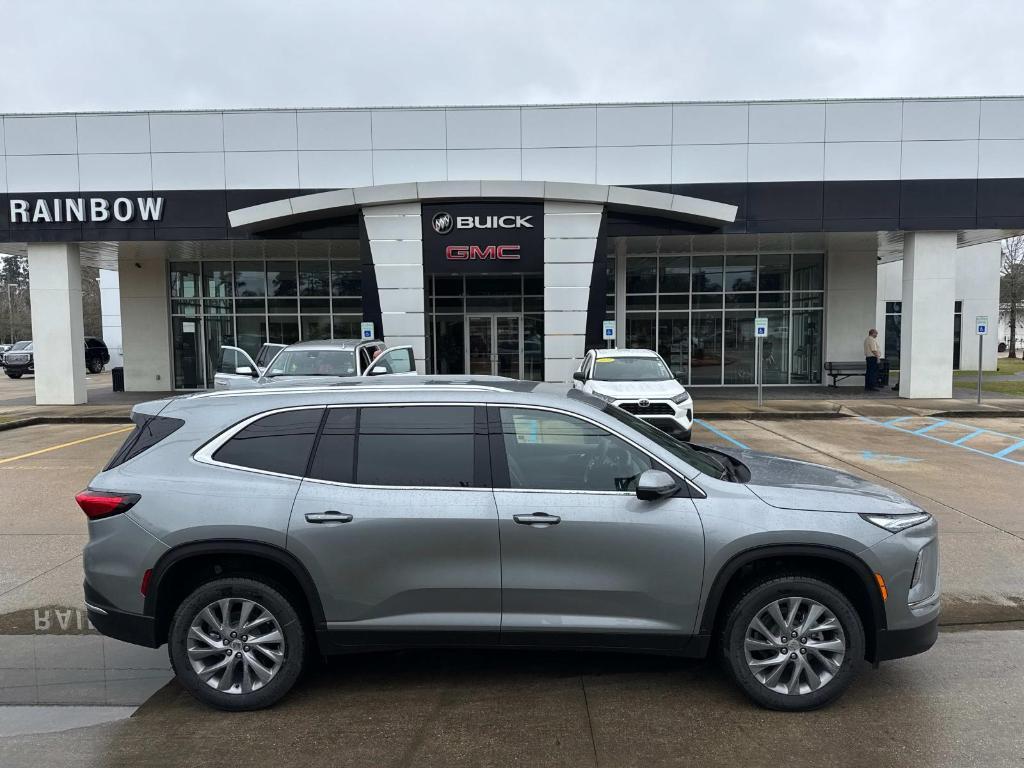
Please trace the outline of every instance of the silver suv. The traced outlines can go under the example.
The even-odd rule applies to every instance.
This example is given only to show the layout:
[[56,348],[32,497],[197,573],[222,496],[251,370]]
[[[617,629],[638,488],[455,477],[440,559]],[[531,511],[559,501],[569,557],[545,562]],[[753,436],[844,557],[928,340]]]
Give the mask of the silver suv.
[[77,500],[89,519],[85,590],[89,618],[103,634],[149,647],[166,643],[179,682],[200,700],[225,709],[253,709],[273,704],[295,684],[308,653],[333,654],[413,645],[543,647],[652,651],[691,657],[720,653],[734,681],[757,703],[774,709],[803,710],[826,704],[844,691],[864,664],[923,652],[936,640],[939,605],[937,526],[929,514],[889,490],[822,466],[758,453],[687,445],[607,402],[563,387],[493,378],[447,379],[355,380],[324,387],[205,393],[140,404],[133,412],[136,430]]

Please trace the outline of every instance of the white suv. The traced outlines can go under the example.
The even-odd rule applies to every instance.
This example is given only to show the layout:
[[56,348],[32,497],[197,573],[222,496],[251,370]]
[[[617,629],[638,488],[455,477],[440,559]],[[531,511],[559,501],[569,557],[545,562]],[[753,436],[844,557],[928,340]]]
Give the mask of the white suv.
[[674,377],[663,359],[657,352],[647,349],[595,349],[588,352],[579,368],[573,375],[573,387],[587,393],[602,396],[623,409],[647,421],[681,440],[690,441],[693,419],[693,402],[688,392]]

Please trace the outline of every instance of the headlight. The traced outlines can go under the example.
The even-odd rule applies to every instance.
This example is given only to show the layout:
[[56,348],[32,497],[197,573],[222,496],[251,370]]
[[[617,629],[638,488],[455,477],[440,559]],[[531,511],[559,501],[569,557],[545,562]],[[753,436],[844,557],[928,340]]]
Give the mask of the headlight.
[[686,390],[684,389],[681,393],[673,397],[672,401],[678,404],[680,404],[689,400],[690,400],[690,396]]
[[873,514],[861,514],[860,516],[865,520],[875,525],[885,529],[893,533],[896,533],[926,522],[931,519],[931,515],[925,512],[895,515]]

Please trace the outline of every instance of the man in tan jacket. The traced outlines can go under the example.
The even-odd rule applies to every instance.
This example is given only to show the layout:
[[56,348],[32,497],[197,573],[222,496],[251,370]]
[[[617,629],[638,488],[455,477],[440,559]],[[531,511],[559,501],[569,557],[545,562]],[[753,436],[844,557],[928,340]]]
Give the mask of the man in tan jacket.
[[878,332],[876,329],[872,328],[865,339],[863,345],[866,362],[865,391],[879,391],[878,383],[879,381],[879,362],[881,355],[880,345],[877,340]]

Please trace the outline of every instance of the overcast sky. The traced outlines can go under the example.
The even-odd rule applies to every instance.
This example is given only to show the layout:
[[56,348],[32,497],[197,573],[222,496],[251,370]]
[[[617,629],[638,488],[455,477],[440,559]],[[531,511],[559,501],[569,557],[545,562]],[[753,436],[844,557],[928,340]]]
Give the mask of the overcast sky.
[[0,112],[209,108],[463,104],[1024,94],[1024,63],[1021,58],[1022,0],[717,0],[663,2],[654,0],[172,0],[0,0]]

